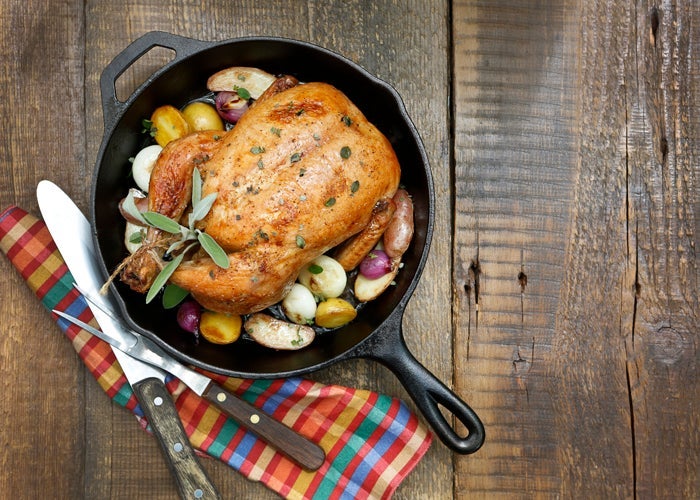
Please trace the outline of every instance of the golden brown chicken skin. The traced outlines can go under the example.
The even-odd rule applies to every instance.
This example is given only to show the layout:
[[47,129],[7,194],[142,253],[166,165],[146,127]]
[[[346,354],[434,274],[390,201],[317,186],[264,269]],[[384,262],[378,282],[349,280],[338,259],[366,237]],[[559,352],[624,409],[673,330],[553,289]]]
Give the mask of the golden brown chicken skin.
[[[171,277],[170,281],[187,290],[207,309],[228,313],[245,314],[265,309],[283,298],[305,264],[358,233],[369,224],[376,204],[393,196],[399,184],[400,166],[389,142],[342,92],[325,83],[307,83],[265,96],[250,108],[232,130],[216,140],[216,146],[201,146],[206,139],[183,138],[183,148],[202,148],[207,154],[198,156],[197,151],[177,152],[185,160],[178,168],[176,162],[159,169],[160,158],[151,177],[149,206],[156,207],[164,204],[181,207],[189,202],[190,191],[184,181],[180,191],[173,193],[173,176],[185,179],[196,165],[203,173],[202,196],[216,192],[217,198],[210,212],[199,226],[215,239],[229,255],[229,269],[219,268],[208,256],[185,261]],[[154,266],[164,265],[151,253]],[[144,287],[144,283],[136,283],[133,288]]]

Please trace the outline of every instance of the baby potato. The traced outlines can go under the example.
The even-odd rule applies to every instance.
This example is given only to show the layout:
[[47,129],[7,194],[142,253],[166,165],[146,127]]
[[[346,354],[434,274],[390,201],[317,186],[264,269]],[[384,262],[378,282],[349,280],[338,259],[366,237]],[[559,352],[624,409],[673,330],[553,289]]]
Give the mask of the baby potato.
[[276,79],[276,77],[258,68],[246,67],[231,67],[222,70],[209,77],[207,84],[207,88],[211,91],[215,92],[226,91],[233,91],[237,88],[241,87],[246,89],[249,93],[251,98],[258,99],[262,94]]
[[214,107],[206,102],[196,101],[189,104],[183,109],[182,113],[189,126],[190,131],[219,130],[224,130],[224,125],[222,120]]
[[338,261],[326,255],[321,255],[302,268],[297,280],[314,294],[324,299],[329,298],[337,297],[343,293],[347,282],[347,276],[344,269]]
[[156,109],[151,116],[150,121],[155,129],[154,138],[161,147],[164,147],[173,140],[181,138],[189,133],[189,126],[183,114],[176,108],[170,105],[164,105]]
[[311,291],[303,285],[299,283],[295,283],[289,292],[282,301],[281,306],[287,318],[291,321],[297,324],[312,324],[316,313],[316,301]]
[[316,312],[316,324],[321,327],[328,328],[336,328],[344,325],[356,318],[357,312],[353,306],[346,300],[338,298],[331,298],[319,303]]
[[155,144],[146,147],[140,150],[135,157],[132,166],[132,175],[137,186],[144,192],[148,193],[151,173],[158,157],[163,148],[159,145]]
[[295,324],[283,321],[263,313],[255,313],[249,317],[244,326],[245,330],[255,341],[264,346],[275,349],[282,350],[298,350],[308,345],[313,341],[315,334],[314,329],[308,326]]
[[217,344],[228,344],[236,341],[239,337],[241,332],[242,320],[240,316],[236,315],[231,315],[209,311],[204,311],[201,316],[199,326],[199,330],[202,336],[208,341]]

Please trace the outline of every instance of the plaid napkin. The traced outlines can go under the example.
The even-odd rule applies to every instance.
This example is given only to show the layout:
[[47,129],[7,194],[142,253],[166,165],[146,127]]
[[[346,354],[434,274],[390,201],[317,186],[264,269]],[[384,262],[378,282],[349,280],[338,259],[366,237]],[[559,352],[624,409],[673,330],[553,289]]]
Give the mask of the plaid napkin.
[[[226,463],[250,479],[261,482],[282,497],[297,499],[316,498],[388,498],[426,452],[432,440],[431,434],[401,400],[373,392],[322,384],[299,378],[272,380],[244,380],[213,375],[217,382],[321,445],[328,456],[319,471],[310,472],[302,469],[229,419],[174,377],[166,381],[186,430],[195,448]],[[72,286],[73,281],[44,223],[22,209],[12,205],[0,214],[0,247],[48,310],[58,309],[95,323],[85,300]],[[89,370],[106,393],[117,403],[131,410],[145,429],[147,424],[135,397],[109,345],[78,327],[61,322],[60,326]]]

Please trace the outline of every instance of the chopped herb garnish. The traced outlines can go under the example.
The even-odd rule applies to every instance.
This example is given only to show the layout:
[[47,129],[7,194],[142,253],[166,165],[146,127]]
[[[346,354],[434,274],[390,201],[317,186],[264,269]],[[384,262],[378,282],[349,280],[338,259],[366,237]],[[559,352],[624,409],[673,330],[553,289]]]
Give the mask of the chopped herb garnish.
[[143,119],[142,122],[142,133],[148,133],[151,137],[155,137],[157,130],[157,128],[153,126],[153,122],[152,121],[147,119]]
[[306,171],[306,169],[305,168],[301,168],[299,171],[299,177],[303,177],[305,175]]
[[304,248],[306,244],[305,240],[301,235],[297,235],[296,238],[296,245],[301,249],[303,249]]
[[291,163],[295,163],[301,160],[301,153],[297,153],[299,152],[292,154],[290,158]]
[[317,275],[323,272],[323,267],[317,264],[310,264],[308,267],[309,273]]
[[348,159],[351,155],[351,149],[347,146],[345,146],[341,148],[340,152],[340,156],[344,159]]
[[242,87],[236,87],[235,85],[234,89],[241,99],[248,100],[251,98],[250,92],[246,89]]
[[351,193],[355,193],[359,190],[360,184],[358,180],[355,180],[351,185]]
[[301,200],[299,201],[305,201],[307,200],[307,196],[305,195],[301,195],[299,199]]
[[265,148],[261,146],[255,146],[250,149],[250,150],[251,153],[256,154],[261,154],[265,152]]
[[263,169],[264,167],[264,165],[262,159],[260,159],[257,163],[257,165],[259,169]]
[[279,137],[281,136],[281,129],[275,127],[271,127],[270,132]]
[[334,197],[330,197],[325,203],[326,208],[327,207],[331,207],[332,206],[336,203],[336,199]]
[[296,347],[302,344],[303,343],[303,339],[300,333],[300,331],[301,327],[299,325],[297,328],[297,338],[293,340],[291,340],[291,345]]
[[320,141],[321,137],[318,133],[314,133],[313,135],[313,139],[317,141]]
[[349,116],[345,115],[341,118],[341,120],[347,127],[351,126],[352,122],[351,118]]

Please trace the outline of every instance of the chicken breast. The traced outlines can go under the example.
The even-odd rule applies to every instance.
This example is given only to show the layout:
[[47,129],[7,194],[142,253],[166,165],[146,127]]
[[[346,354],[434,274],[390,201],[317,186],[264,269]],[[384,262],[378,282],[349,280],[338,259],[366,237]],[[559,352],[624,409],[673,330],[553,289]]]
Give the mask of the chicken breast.
[[[184,261],[171,277],[170,281],[187,290],[207,309],[229,313],[246,314],[261,310],[279,301],[284,297],[305,264],[356,234],[369,224],[375,204],[393,196],[399,185],[400,166],[390,143],[342,92],[326,83],[305,83],[261,98],[246,113],[231,131],[216,139],[216,146],[200,144],[207,139],[180,139],[189,142],[187,148],[200,148],[207,153],[205,157],[194,152],[174,154],[187,159],[179,168],[177,162],[155,167],[151,178],[149,206],[157,210],[163,206],[185,206],[191,196],[186,182],[173,183],[173,178],[187,179],[194,166],[199,166],[203,176],[202,196],[217,192],[217,200],[199,227],[216,240],[227,253],[230,264],[228,269],[219,268],[209,257]],[[155,265],[163,266],[150,252]]]

